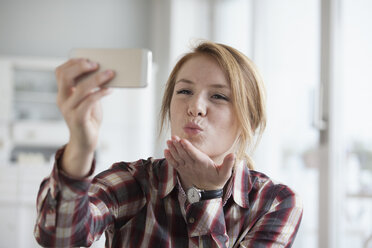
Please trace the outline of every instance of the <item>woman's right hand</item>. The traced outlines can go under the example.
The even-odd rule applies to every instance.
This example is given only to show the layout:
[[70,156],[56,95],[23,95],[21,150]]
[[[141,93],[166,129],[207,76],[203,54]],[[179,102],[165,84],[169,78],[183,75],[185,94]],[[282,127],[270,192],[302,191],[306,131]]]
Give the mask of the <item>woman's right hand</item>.
[[62,169],[70,175],[76,177],[83,177],[89,173],[95,150],[97,145],[99,130],[102,120],[102,109],[100,103],[101,98],[109,94],[111,89],[102,87],[114,77],[114,72],[109,70],[89,75],[89,73],[96,71],[100,67],[97,63],[84,59],[77,59],[75,58],[68,61],[57,68],[55,72],[58,86],[57,104],[66,122],[69,129],[70,137],[62,159]]

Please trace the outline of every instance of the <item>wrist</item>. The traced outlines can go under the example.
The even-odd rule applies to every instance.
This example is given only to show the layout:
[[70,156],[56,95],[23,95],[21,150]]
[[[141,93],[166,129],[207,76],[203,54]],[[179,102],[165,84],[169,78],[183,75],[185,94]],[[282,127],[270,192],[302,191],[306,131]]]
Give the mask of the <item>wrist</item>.
[[94,151],[85,151],[78,148],[77,148],[69,143],[70,144],[67,144],[64,152],[61,158],[61,168],[66,174],[75,178],[82,178],[86,177],[89,173],[91,169],[94,158]]
[[193,203],[205,200],[215,199],[218,198],[222,198],[223,194],[223,189],[206,190],[202,190],[195,187],[190,187],[187,191],[187,198],[190,203]]
[[70,133],[69,143],[68,141],[67,147],[70,147],[71,149],[71,150],[75,151],[80,154],[84,155],[84,154],[88,155],[94,153],[96,148],[96,143],[98,143],[94,141],[90,141],[83,138],[78,135],[71,135]]

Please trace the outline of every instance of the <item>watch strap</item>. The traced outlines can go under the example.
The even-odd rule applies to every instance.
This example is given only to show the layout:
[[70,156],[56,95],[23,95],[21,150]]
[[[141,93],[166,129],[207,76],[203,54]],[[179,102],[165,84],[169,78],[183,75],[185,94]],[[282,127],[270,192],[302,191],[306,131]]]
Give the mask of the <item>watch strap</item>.
[[209,190],[207,191],[203,190],[200,192],[201,196],[201,200],[205,200],[218,198],[222,198],[223,194],[223,189],[220,189],[216,190]]

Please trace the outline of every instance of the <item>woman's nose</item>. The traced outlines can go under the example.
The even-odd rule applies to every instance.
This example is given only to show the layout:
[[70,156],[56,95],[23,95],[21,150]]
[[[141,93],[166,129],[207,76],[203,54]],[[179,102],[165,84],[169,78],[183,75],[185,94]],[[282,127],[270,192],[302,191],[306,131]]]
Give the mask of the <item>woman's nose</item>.
[[205,116],[207,112],[207,107],[203,100],[201,96],[195,96],[191,99],[190,100],[188,110],[188,114],[195,117],[200,116]]

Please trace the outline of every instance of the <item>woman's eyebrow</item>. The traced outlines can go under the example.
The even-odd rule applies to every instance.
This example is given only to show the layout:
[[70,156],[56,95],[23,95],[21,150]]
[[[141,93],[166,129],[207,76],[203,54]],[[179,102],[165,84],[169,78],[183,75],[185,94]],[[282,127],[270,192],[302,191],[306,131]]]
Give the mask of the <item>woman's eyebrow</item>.
[[179,83],[184,82],[182,83],[194,84],[194,82],[190,80],[181,78],[182,79],[177,80],[176,83],[176,84]]
[[[210,87],[215,88],[219,88],[224,89],[222,88],[230,89],[230,87],[228,85],[216,83],[217,84],[211,84]],[[178,80],[177,79],[176,84],[179,83],[195,84],[194,82],[188,79],[186,79],[182,78]]]

